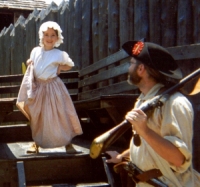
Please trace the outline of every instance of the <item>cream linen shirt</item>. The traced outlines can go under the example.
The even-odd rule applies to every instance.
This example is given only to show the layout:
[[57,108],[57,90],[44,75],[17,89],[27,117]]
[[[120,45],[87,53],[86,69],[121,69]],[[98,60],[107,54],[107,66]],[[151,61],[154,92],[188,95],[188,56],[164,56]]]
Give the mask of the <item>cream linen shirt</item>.
[[[151,129],[164,138],[168,140],[176,146],[182,153],[185,157],[185,162],[179,167],[172,165],[158,155],[148,144],[145,140],[141,138],[142,144],[137,148],[133,143],[133,139],[131,140],[130,145],[130,153],[131,161],[144,171],[156,168],[160,169],[163,175],[160,179],[170,187],[194,187],[194,177],[193,173],[194,172],[192,165],[192,148],[193,126],[193,109],[191,104],[185,96],[178,92],[172,94],[169,99],[165,102],[163,106],[155,109],[153,113],[148,117],[148,125]],[[135,108],[137,108],[145,101],[154,97],[157,93],[163,86],[162,84],[157,84],[144,96],[142,93],[135,104]],[[147,187],[152,186],[148,184],[139,182],[136,187]]]
[[53,78],[57,76],[57,69],[59,64],[61,65],[65,65],[74,66],[74,63],[66,52],[55,48],[51,50],[46,51],[41,47],[35,47],[31,52],[30,59],[33,61],[34,65],[34,75],[39,79],[46,80],[50,78]]

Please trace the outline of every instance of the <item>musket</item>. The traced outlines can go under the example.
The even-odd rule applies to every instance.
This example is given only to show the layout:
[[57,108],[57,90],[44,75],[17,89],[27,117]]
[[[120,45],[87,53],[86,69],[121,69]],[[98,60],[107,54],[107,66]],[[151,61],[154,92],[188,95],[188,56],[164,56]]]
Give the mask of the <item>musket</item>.
[[[130,128],[131,128],[131,125],[126,119],[119,124],[101,135],[94,139],[90,147],[90,157],[94,159],[98,157],[101,153],[105,151],[105,149],[111,145],[118,139]],[[146,112],[160,106],[162,106],[171,94],[181,89],[185,84],[194,79],[199,75],[200,75],[200,68],[199,68],[184,78],[182,79],[176,84],[165,91],[161,94],[156,96],[150,100],[149,100],[145,102],[138,108],[142,110],[142,111]],[[195,94],[199,92],[199,90],[197,92],[196,90],[200,89],[198,84],[196,84],[196,88],[195,92],[194,90],[192,94]],[[140,139],[138,134],[136,144],[138,143],[139,144]]]

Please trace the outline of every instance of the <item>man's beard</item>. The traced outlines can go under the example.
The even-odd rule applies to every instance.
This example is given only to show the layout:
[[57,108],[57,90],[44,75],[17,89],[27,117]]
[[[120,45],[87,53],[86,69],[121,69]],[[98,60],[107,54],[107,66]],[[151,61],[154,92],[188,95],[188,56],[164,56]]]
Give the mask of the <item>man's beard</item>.
[[128,78],[127,82],[132,85],[139,85],[137,84],[141,81],[141,77],[139,77],[137,73],[137,69],[136,67],[130,75],[130,73],[129,71]]

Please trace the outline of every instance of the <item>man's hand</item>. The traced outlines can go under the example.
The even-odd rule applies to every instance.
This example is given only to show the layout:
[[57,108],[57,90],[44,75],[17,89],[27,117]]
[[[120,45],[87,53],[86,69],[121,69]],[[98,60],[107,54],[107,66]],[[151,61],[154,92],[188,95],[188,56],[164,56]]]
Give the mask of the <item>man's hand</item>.
[[106,160],[107,163],[118,163],[122,161],[122,155],[120,154],[116,151],[106,151],[106,152],[111,158]]
[[182,154],[178,148],[169,141],[166,139],[162,137],[147,126],[147,115],[141,110],[137,109],[133,109],[133,110],[127,113],[126,118],[132,125],[133,130],[134,130],[150,145],[153,150],[172,165],[179,167],[184,163],[185,159],[184,155]]
[[121,153],[121,154],[116,151],[106,151],[107,154],[110,155],[111,158],[106,160],[107,163],[117,163],[121,162],[123,157],[130,157],[130,150],[128,149],[124,151]]
[[147,125],[147,116],[142,110],[138,109],[134,109],[127,113],[128,114],[124,117],[132,124],[133,131],[134,129],[137,133],[137,134],[141,135],[141,136],[147,132],[148,132],[148,128],[149,129]]

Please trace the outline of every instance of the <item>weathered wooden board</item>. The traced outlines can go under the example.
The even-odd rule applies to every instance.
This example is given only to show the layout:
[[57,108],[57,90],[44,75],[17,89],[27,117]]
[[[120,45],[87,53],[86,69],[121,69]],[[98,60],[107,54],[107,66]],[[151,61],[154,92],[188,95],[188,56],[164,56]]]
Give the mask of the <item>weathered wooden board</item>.
[[[21,124],[19,125],[15,124],[13,125],[8,125],[0,126],[0,143],[5,143],[18,142],[22,142],[33,141],[32,139],[30,125],[25,124]],[[2,151],[1,149],[0,153]]]
[[92,44],[93,48],[92,46],[93,52],[92,50],[93,56],[93,61],[95,62],[99,60],[100,60],[99,57],[99,39],[100,35],[99,34],[99,1],[97,0],[93,0],[92,3],[92,16],[93,14],[92,19]]
[[22,70],[21,65],[23,61],[24,63],[25,55],[24,47],[25,41],[25,18],[22,16],[20,16],[18,20],[15,24],[15,26],[11,33],[11,38],[12,42],[11,47],[11,66],[11,70],[10,74],[18,74],[22,73]]
[[81,60],[82,60],[81,64],[81,68],[84,67],[85,67],[92,63],[92,45],[91,27],[92,13],[91,15],[92,5],[92,1],[83,1],[82,4],[82,36],[82,40],[80,41],[82,45],[82,56]]
[[32,142],[22,143],[21,141],[16,143],[12,143],[0,144],[0,162],[1,166],[0,173],[0,187],[6,184],[9,184],[13,187],[17,187],[18,185],[17,175],[18,175],[17,167],[16,163],[19,161],[23,162],[24,166],[25,176],[27,186],[32,185],[46,185],[67,183],[71,184],[80,183],[105,182],[105,184],[107,180],[102,163],[101,158],[93,160],[89,156],[88,148],[83,146],[75,145],[73,146],[77,149],[82,150],[82,154],[66,154],[64,147],[57,148],[53,149],[40,149],[40,153],[36,154],[26,154],[26,150],[30,146]]
[[161,24],[162,22],[161,17],[161,13],[162,9],[161,8],[161,0],[152,0],[150,1],[149,2],[149,41],[153,42],[157,44],[161,44]]
[[161,1],[161,36],[161,40],[162,40],[160,44],[161,45],[164,47],[176,46],[176,40],[177,22],[177,17],[178,1],[176,0],[172,0],[168,1]]
[[191,43],[191,42],[193,39],[193,34],[192,36],[193,28],[193,22],[191,20],[193,19],[193,15],[194,15],[192,10],[193,2],[190,0],[185,0],[184,3],[180,0],[178,0],[178,4],[177,25],[177,41],[176,45],[178,45],[178,46]]
[[143,0],[137,1],[139,0],[134,0],[134,40],[139,40],[143,38],[147,39],[148,42],[149,40],[148,32],[149,26],[149,20],[148,13],[149,15],[148,4],[148,0]]

